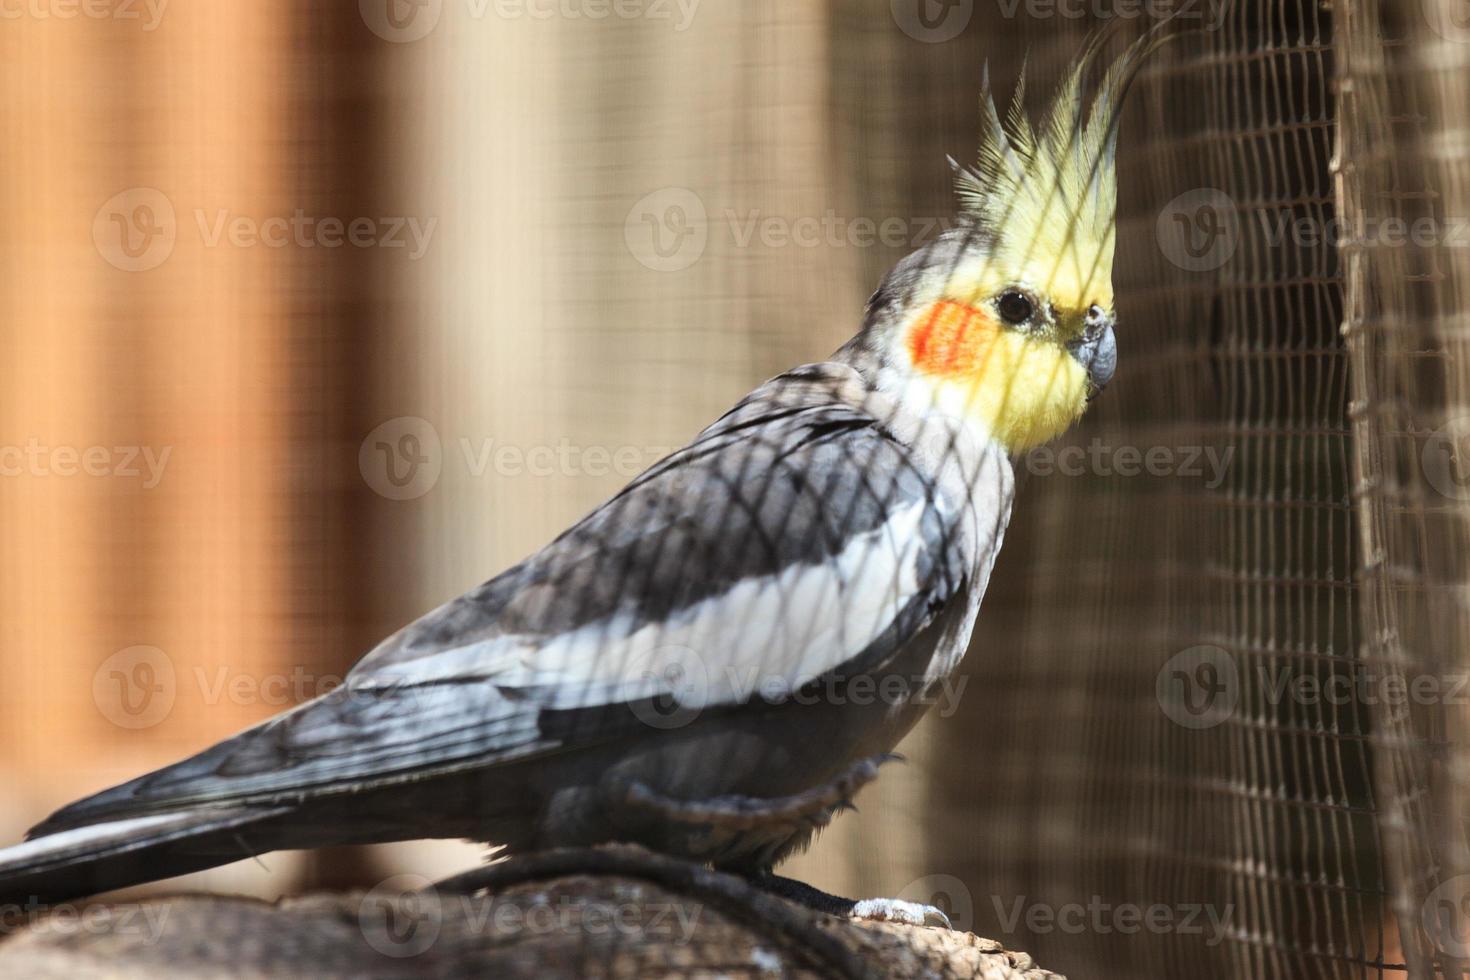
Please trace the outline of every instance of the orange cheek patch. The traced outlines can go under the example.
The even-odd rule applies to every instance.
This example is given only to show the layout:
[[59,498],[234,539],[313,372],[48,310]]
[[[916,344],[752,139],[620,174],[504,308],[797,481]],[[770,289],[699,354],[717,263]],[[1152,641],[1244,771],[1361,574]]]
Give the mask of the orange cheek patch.
[[977,308],[949,300],[935,302],[912,326],[907,339],[910,356],[915,367],[929,374],[949,377],[975,375],[989,355],[999,332],[998,326],[989,314]]

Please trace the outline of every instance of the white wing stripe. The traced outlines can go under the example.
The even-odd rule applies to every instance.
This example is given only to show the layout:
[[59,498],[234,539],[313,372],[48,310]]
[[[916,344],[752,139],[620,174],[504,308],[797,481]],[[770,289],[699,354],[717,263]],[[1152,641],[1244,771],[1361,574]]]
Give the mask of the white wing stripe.
[[668,621],[647,622],[625,612],[550,639],[513,635],[450,649],[410,661],[385,665],[350,682],[359,689],[484,677],[508,688],[535,688],[549,695],[542,707],[571,708],[616,703],[672,692],[688,707],[744,701],[761,689],[794,689],[835,668],[857,654],[883,633],[920,589],[919,563],[926,546],[920,527],[929,503],[918,499],[895,511],[884,525],[854,539],[827,563],[787,567],[776,575],[742,580],[725,592],[693,604]]

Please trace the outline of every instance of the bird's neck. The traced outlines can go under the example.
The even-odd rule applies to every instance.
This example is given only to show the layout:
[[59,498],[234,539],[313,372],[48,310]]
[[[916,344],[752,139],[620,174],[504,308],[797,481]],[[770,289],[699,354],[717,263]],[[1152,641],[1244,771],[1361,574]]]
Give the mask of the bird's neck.
[[859,334],[832,354],[831,360],[848,365],[860,374],[871,390],[880,394],[893,404],[898,412],[922,425],[960,430],[981,445],[993,445],[1009,455],[1010,450],[970,408],[965,399],[957,392],[948,397],[944,391],[910,369],[893,364],[889,358],[866,341],[865,335]]

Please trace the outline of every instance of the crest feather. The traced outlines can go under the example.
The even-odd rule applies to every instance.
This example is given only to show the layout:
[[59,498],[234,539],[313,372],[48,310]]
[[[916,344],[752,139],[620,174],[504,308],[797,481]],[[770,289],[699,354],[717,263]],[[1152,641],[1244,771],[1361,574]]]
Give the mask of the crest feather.
[[1115,238],[1116,194],[1116,154],[1118,126],[1126,93],[1146,58],[1168,38],[1153,30],[1133,42],[1105,71],[1089,101],[1085,89],[1111,32],[1094,34],[1061,83],[1039,126],[1033,126],[1024,109],[1025,70],[1002,124],[994,99],[987,66],[983,76],[981,99],[983,131],[976,169],[959,171],[957,191],[963,205],[996,237],[991,258],[1024,270],[1043,260],[1054,262],[1051,275],[1064,274],[1083,284],[1111,274]]

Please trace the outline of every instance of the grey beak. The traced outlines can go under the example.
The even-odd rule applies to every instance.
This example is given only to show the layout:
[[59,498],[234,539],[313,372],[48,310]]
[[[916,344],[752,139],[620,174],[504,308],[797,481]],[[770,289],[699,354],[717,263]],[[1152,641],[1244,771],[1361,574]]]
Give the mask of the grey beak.
[[1117,350],[1114,329],[1114,317],[1094,306],[1088,313],[1083,336],[1067,344],[1069,352],[1087,371],[1092,389],[1088,399],[1096,397],[1110,382],[1114,374],[1117,361]]

